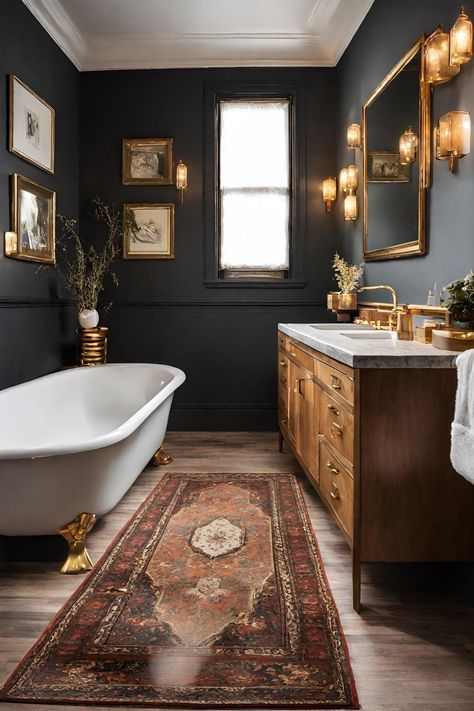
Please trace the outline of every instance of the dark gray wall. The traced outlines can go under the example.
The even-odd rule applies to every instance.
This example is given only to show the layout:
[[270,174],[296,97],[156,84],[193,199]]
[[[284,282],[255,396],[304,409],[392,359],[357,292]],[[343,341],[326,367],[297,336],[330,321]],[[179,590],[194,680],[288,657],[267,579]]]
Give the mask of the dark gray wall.
[[[119,288],[106,291],[105,300],[113,299],[115,305],[102,321],[110,326],[110,359],[114,361],[145,361],[169,363],[183,368],[189,377],[175,397],[171,427],[197,429],[255,429],[276,427],[276,330],[278,321],[300,322],[326,319],[325,296],[331,285],[329,266],[335,247],[335,216],[326,216],[320,193],[320,179],[334,172],[336,96],[333,71],[314,69],[234,69],[226,70],[185,70],[101,72],[81,74],[81,154],[80,187],[82,197],[97,193],[116,204],[178,201],[174,186],[122,186],[121,181],[121,142],[124,137],[173,136],[175,161],[182,158],[189,166],[189,184],[183,207],[176,207],[175,257],[173,261],[118,262]],[[204,210],[203,159],[205,81],[234,81],[238,83],[279,80],[306,84],[305,123],[307,185],[300,186],[307,194],[306,214],[297,227],[303,236],[306,288],[293,289],[212,289],[203,285]],[[96,235],[96,226],[81,213],[81,228],[89,234]]]
[[[0,145],[0,234],[3,241],[3,232],[10,229],[10,174],[16,172],[57,191],[57,210],[70,216],[78,216],[79,73],[47,34],[20,0],[10,0],[2,5],[2,19],[0,23],[0,75],[3,86],[3,99],[0,114],[0,133],[4,138]],[[58,369],[62,366],[64,353],[71,344],[73,316],[71,308],[60,304],[55,283],[44,276],[36,275],[37,265],[5,258],[0,248],[0,389]],[[56,109],[56,163],[55,174],[51,175],[8,152],[8,76],[11,72],[18,76]]]
[[[428,290],[436,281],[439,287],[464,274],[474,266],[474,152],[459,162],[457,175],[450,175],[446,161],[433,161],[432,186],[428,193],[428,255],[399,260],[370,263],[366,265],[366,283],[371,284],[389,284],[395,287],[403,301],[425,303]],[[343,142],[346,126],[353,122],[360,123],[362,106],[388,72],[422,33],[429,34],[441,23],[449,30],[459,12],[459,3],[448,0],[376,0],[337,68],[340,97],[339,128],[339,165],[346,165],[352,158],[354,152],[346,150]],[[470,111],[474,118],[474,61],[470,61],[453,81],[434,88],[433,121],[446,111],[460,109]],[[355,223],[339,222],[339,244],[344,255],[355,262],[362,259],[362,218]],[[465,4],[466,10],[472,17],[474,13],[474,1],[468,0]],[[360,168],[360,150],[356,156]]]

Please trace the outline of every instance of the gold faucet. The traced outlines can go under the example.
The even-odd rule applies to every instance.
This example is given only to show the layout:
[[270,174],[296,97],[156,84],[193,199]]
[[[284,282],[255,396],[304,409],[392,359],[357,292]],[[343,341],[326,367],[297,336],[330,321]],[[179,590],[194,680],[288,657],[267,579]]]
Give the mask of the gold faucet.
[[387,285],[375,285],[373,286],[368,286],[362,287],[358,289],[359,292],[375,290],[380,290],[384,289],[389,291],[391,293],[393,301],[393,307],[392,311],[388,314],[388,330],[391,331],[396,330],[397,317],[398,309],[398,300],[396,292],[393,288]]
[[406,305],[399,305],[396,292],[391,286],[385,285],[375,285],[373,286],[366,286],[358,289],[359,292],[384,289],[389,291],[393,300],[393,307],[391,311],[388,315],[388,331],[396,331],[398,338],[405,340],[413,340],[411,315]]

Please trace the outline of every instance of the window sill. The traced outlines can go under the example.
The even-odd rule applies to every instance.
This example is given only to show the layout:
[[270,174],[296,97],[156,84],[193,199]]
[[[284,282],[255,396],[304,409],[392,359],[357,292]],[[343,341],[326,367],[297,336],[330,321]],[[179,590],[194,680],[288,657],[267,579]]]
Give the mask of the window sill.
[[203,283],[206,288],[243,288],[250,289],[255,288],[262,289],[295,288],[305,288],[307,284],[307,281],[292,279],[240,279],[232,278],[230,279],[221,279],[205,280]]

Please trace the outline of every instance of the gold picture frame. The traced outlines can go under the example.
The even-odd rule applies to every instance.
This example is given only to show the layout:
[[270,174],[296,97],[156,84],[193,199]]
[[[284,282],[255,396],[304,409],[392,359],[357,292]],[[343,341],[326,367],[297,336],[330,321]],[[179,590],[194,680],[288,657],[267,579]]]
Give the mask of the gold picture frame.
[[7,256],[17,259],[52,264],[56,264],[55,246],[56,192],[18,174],[12,174],[12,181],[11,220],[12,231],[15,236],[14,242],[10,239]]
[[393,151],[372,151],[367,153],[367,182],[402,183],[410,181],[410,164],[404,165],[400,163],[400,153]]
[[161,138],[133,139],[127,138],[122,140],[122,184],[127,185],[173,185],[173,178],[172,147],[173,138]]
[[123,258],[128,260],[161,259],[174,259],[174,211],[175,207],[173,203],[142,203],[138,204],[123,204]]
[[10,75],[9,82],[9,151],[27,161],[51,174],[54,174],[55,148],[55,110],[43,99],[26,84],[15,75]]

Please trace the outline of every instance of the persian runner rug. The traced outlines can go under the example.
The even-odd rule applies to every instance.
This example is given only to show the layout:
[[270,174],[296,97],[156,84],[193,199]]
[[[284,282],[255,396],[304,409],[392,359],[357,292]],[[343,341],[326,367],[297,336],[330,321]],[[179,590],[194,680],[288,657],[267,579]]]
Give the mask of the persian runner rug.
[[197,707],[338,708],[359,709],[347,648],[298,482],[292,474],[168,474],[163,478],[5,684],[0,693],[1,700],[18,702]]

